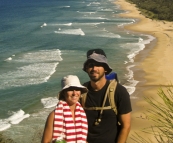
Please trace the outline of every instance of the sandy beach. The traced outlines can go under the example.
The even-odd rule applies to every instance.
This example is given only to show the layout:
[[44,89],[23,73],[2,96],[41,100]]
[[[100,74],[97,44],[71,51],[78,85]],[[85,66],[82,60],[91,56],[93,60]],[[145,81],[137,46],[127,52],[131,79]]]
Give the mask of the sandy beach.
[[134,142],[131,138],[134,133],[136,132],[143,136],[145,139],[149,139],[153,142],[155,142],[154,137],[151,135],[140,132],[140,130],[152,125],[152,122],[147,118],[146,113],[146,109],[150,107],[146,101],[144,101],[144,97],[154,97],[154,99],[159,101],[160,99],[157,94],[158,89],[160,86],[165,87],[173,83],[173,67],[171,63],[173,59],[173,22],[160,21],[156,20],[152,20],[142,15],[134,5],[129,3],[124,0],[118,0],[114,3],[120,5],[121,9],[129,11],[118,16],[133,18],[137,20],[137,22],[133,24],[127,25],[125,27],[126,30],[136,32],[142,33],[153,36],[157,39],[146,45],[146,48],[138,54],[135,58],[135,62],[136,66],[132,69],[134,72],[134,79],[141,82],[136,86],[136,91],[132,94],[138,98],[132,100],[132,106],[133,110],[132,115],[132,125],[130,134],[127,143],[132,143]]

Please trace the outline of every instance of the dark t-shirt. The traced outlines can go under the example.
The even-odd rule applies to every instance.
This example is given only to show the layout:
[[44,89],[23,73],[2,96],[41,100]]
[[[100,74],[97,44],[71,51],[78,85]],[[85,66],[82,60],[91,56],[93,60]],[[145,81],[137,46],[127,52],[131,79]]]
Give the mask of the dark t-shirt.
[[[117,116],[113,110],[111,109],[109,110],[103,110],[103,113],[101,121],[99,125],[97,126],[94,124],[96,120],[97,119],[98,119],[100,112],[100,110],[97,111],[93,110],[85,110],[87,116],[88,124],[88,134],[87,141],[90,143],[115,143],[116,138],[117,134]],[[129,93],[127,91],[123,86],[118,83],[116,88],[115,97],[115,102],[117,107],[118,113],[119,114],[125,114],[131,112],[132,110],[131,106]],[[107,88],[109,84],[109,81],[107,81],[107,82],[103,88],[101,90],[97,91],[93,91],[91,86],[89,82],[88,86],[89,92],[88,92],[85,104],[85,107],[101,107],[103,102],[104,96],[106,92]],[[105,106],[110,106],[108,97],[105,104]]]

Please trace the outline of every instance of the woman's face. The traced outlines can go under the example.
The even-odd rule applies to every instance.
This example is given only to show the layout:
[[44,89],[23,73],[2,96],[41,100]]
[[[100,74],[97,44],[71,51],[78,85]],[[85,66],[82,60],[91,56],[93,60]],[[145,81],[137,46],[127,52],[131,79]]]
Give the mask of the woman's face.
[[67,89],[64,91],[65,96],[65,100],[70,106],[77,103],[75,102],[78,102],[81,94],[81,89],[76,87],[71,87]]

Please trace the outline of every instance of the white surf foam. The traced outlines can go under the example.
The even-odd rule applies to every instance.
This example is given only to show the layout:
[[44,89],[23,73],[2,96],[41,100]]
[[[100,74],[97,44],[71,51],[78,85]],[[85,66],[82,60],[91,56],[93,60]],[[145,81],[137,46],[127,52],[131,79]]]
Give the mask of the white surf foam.
[[70,8],[70,6],[62,6],[59,8]]
[[127,67],[128,72],[129,73],[125,75],[127,79],[128,83],[127,85],[124,85],[129,93],[130,95],[135,91],[136,87],[136,86],[139,81],[134,80],[134,74],[132,70],[130,69],[135,66],[133,65],[131,65]]
[[44,24],[40,26],[41,28],[47,26],[47,24],[46,23],[42,23]]
[[128,86],[124,85],[124,88],[125,86],[127,90],[130,95],[132,95],[132,92],[133,94],[136,89],[135,85],[134,87],[132,86]]
[[145,48],[145,44],[141,43],[143,42],[138,43],[140,42],[136,43],[127,43],[122,46],[123,48],[129,50],[127,57],[128,57],[129,61],[129,62],[133,63],[134,61],[135,56],[142,50]]
[[11,124],[6,121],[0,120],[0,131],[3,131],[11,127]]
[[[140,37],[138,40],[138,43],[128,43],[124,44],[123,48],[125,48],[130,49],[130,53],[129,51],[127,58],[128,56],[129,61],[128,62],[133,63],[134,61],[135,56],[138,54],[139,54],[140,51],[145,49],[145,44],[149,44],[151,41],[155,39],[156,38],[150,35],[144,35],[148,37],[148,38],[149,39],[145,40]],[[124,85],[127,89],[130,95],[133,94],[139,81],[134,80],[134,74],[132,70],[130,69],[136,65],[130,65],[128,66],[127,67],[128,73],[129,74],[125,75],[127,79],[128,83],[129,81],[128,85]],[[127,61],[125,61],[126,65],[127,63]]]
[[118,24],[118,27],[123,27],[124,25],[133,24],[135,22],[131,22],[127,23],[124,23]]
[[101,11],[107,12],[114,11],[112,9],[101,9]]
[[0,75],[0,81],[1,79],[0,85],[0,89],[4,89],[5,88],[23,86],[37,84],[43,83],[48,81],[51,76],[56,70],[56,68],[59,63],[62,59],[60,50],[54,49],[52,50],[40,50],[35,52],[25,53],[19,57],[16,56],[14,60],[11,62],[17,63],[22,62],[24,65],[20,67],[16,67],[15,70],[11,71],[8,72]]
[[28,114],[27,114],[23,115],[23,116],[18,118],[15,120],[11,121],[11,124],[18,124],[23,120],[26,118],[30,117],[30,115]]
[[64,6],[62,7],[68,8],[71,6]]
[[41,50],[28,53],[23,54],[21,57],[14,59],[14,61],[19,62],[34,63],[40,63],[55,62],[62,61],[61,55],[61,51],[58,49],[52,49],[50,50]]
[[99,5],[101,4],[98,2],[93,2],[90,4]]
[[26,113],[22,110],[18,110],[20,111],[14,112],[15,113],[6,120],[8,121],[12,124],[16,124],[20,123],[23,119],[27,118],[31,115],[27,114],[24,114]]
[[2,90],[3,86],[4,88],[13,87],[24,86],[29,85],[38,84],[42,83],[47,82],[47,81],[55,71],[56,66],[57,68],[58,63],[38,63],[34,64],[31,64],[27,66],[24,66],[19,68],[18,67],[16,71],[9,72],[2,75],[0,75],[0,79],[5,82],[2,82],[0,87]]
[[98,2],[92,2],[88,4],[87,5],[87,6],[96,5],[100,5],[100,3]]
[[49,98],[45,98],[41,99],[41,103],[43,104],[44,108],[48,108],[55,107],[57,105],[58,101],[57,97],[47,97]]
[[20,110],[16,112],[12,112],[14,113],[8,118],[6,119],[0,119],[0,131],[3,131],[11,127],[12,124],[18,124],[26,118],[27,118],[31,115],[29,114],[25,114],[25,112],[24,111],[20,109]]
[[[71,26],[73,24],[71,23],[52,23],[54,24],[49,24],[49,26]],[[44,27],[48,25],[46,24],[45,22],[44,24],[39,27]]]
[[60,34],[65,34],[78,35],[84,36],[85,34],[82,30],[81,28],[77,29],[70,29],[66,30],[68,29],[59,31],[54,31],[55,33]]
[[117,34],[111,33],[103,33],[105,34],[101,34],[95,35],[99,37],[113,38],[121,38],[121,36]]
[[87,14],[91,14],[89,15],[94,14],[97,12],[86,12],[77,11],[78,13]]
[[73,24],[71,23],[58,23],[54,24],[50,24],[50,26],[71,26]]
[[108,20],[107,18],[99,17],[81,17],[78,19],[86,19],[93,20],[91,19],[97,20],[101,20],[99,19],[103,20],[101,19]]
[[138,43],[128,43],[127,42],[126,47],[134,47],[132,48],[131,48],[130,52],[129,52],[127,57],[128,57],[130,62],[134,62],[134,59],[137,54],[139,54],[139,52],[145,49],[145,45],[150,43],[150,42],[156,38],[152,37],[154,36],[146,35],[148,38],[149,39],[145,40],[141,38],[138,39]]
[[115,19],[119,21],[118,27],[123,27],[125,25],[132,24],[136,22],[136,20],[134,19]]
[[105,22],[96,22],[98,23],[94,22],[96,23],[73,23],[76,27],[76,25],[79,26],[77,25],[84,26],[86,25],[91,26],[89,25],[93,26],[98,25],[103,23]]
[[4,60],[5,61],[11,61],[12,59],[12,57],[10,57]]

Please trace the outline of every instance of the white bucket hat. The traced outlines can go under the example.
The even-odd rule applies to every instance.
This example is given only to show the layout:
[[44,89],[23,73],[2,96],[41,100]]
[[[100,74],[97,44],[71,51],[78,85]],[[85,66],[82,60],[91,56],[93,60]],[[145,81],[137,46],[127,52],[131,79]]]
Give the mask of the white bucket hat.
[[62,91],[69,88],[70,87],[76,87],[81,89],[81,94],[86,93],[88,91],[86,87],[81,85],[79,78],[75,75],[68,75],[64,77],[63,77],[61,81],[61,85],[62,89],[59,93],[58,95],[58,99],[60,99],[63,95],[62,96]]

